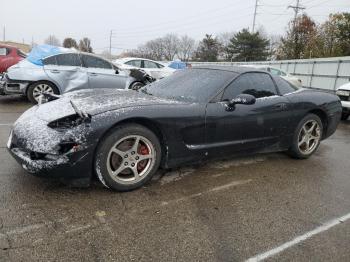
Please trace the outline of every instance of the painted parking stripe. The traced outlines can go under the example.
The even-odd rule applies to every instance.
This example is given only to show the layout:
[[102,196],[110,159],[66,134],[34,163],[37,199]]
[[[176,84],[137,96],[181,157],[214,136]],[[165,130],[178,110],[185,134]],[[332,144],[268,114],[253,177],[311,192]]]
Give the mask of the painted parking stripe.
[[0,126],[11,126],[14,124],[12,123],[0,123]]
[[298,236],[292,240],[272,249],[266,252],[257,255],[246,260],[246,262],[252,262],[261,261],[278,254],[283,251],[308,239],[318,234],[328,230],[333,227],[342,223],[350,219],[350,213],[349,213],[341,217],[337,218],[336,218],[327,222],[316,228],[302,235]]

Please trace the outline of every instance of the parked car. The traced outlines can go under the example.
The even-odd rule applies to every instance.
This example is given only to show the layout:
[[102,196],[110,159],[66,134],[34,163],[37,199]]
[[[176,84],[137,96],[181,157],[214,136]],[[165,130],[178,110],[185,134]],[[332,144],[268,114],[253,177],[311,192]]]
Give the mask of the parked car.
[[191,67],[187,65],[189,64],[188,63],[180,61],[181,60],[177,60],[170,62],[168,65],[168,67],[178,70],[185,69],[188,67]]
[[90,88],[120,88],[118,89],[133,88],[136,82],[140,88],[140,81],[134,78],[129,76],[128,72],[121,70],[110,62],[93,54],[74,51],[69,49],[46,46],[35,47],[26,59],[11,67],[8,70],[0,82],[0,94],[6,95],[9,94],[25,94],[32,103],[37,103],[40,96],[44,93],[61,94],[74,90]]
[[151,60],[142,58],[135,58],[127,57],[129,58],[124,58],[115,60],[114,62],[118,67],[123,68],[123,64],[124,65],[128,66],[124,68],[128,68],[132,67],[136,68],[139,68],[143,70],[154,78],[156,79],[160,79],[168,76],[174,73],[176,70],[167,66],[164,65],[156,61]]
[[17,63],[25,58],[26,58],[26,54],[25,54],[20,50],[17,48],[6,45],[0,45],[0,74],[3,74],[8,68]]
[[299,88],[303,87],[302,86],[302,82],[301,79],[298,78],[280,69],[273,67],[265,65],[244,65],[246,66],[253,67],[262,70],[270,72],[271,74],[279,76],[286,80],[295,86]]
[[342,120],[347,120],[350,115],[350,83],[346,83],[338,88],[336,92],[336,93],[339,97],[341,101],[343,110],[342,113]]
[[242,67],[196,67],[192,69],[182,70],[173,75],[143,87],[137,92],[130,90],[102,89],[82,90],[69,93],[54,101],[33,107],[24,113],[15,123],[7,144],[9,151],[25,170],[34,175],[74,180],[88,184],[94,172],[105,186],[116,190],[125,191],[140,187],[150,180],[159,167],[170,168],[185,164],[216,158],[226,158],[236,155],[259,152],[286,151],[293,157],[302,159],[310,157],[317,149],[321,141],[334,133],[339,122],[342,109],[339,98],[332,94],[306,89],[297,89],[282,78],[263,71],[258,71]]

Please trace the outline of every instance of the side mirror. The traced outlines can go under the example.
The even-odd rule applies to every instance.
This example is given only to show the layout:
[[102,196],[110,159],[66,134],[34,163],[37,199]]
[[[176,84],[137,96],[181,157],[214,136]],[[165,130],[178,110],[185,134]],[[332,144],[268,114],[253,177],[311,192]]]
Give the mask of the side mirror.
[[230,108],[234,108],[236,104],[249,105],[255,104],[256,100],[257,99],[253,96],[248,94],[240,94],[235,98],[229,101],[228,100],[227,106]]
[[119,74],[119,70],[117,68],[115,71],[115,74]]

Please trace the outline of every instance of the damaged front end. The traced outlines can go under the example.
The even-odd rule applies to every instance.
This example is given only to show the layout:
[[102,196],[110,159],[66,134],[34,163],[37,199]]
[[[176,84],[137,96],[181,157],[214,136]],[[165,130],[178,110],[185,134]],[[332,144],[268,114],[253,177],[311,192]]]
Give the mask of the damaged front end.
[[15,123],[9,139],[7,147],[10,152],[26,171],[34,175],[56,177],[70,179],[91,178],[92,145],[88,141],[88,137],[91,131],[90,125],[91,121],[91,117],[83,112],[76,112],[75,110],[67,115],[54,120],[48,121],[37,113],[39,106],[35,106],[23,114]]

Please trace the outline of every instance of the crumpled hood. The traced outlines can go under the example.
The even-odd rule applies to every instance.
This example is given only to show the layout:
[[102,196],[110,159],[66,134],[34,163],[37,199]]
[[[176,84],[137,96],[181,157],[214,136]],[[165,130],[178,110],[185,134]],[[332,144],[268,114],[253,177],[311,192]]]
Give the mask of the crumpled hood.
[[67,93],[61,98],[41,105],[37,105],[35,111],[36,116],[41,119],[48,122],[70,115],[75,114],[75,112],[70,102],[72,100],[79,110],[83,111],[88,114],[93,115],[99,114],[105,112],[127,107],[135,107],[159,104],[168,104],[181,103],[181,102],[173,100],[159,98],[131,90],[115,89],[86,89],[88,90],[83,90]]

